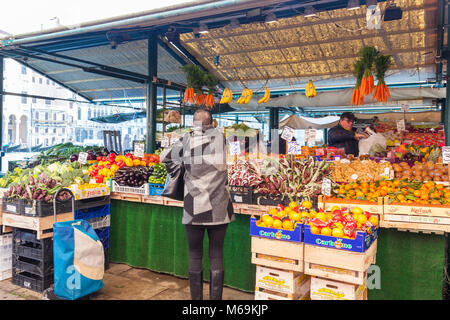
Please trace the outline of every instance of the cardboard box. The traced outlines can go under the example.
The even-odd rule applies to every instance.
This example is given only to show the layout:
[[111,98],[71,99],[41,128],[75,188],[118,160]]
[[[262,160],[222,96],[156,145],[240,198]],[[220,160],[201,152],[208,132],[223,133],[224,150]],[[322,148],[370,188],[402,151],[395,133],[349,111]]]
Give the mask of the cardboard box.
[[260,227],[256,225],[256,218],[251,216],[250,223],[250,235],[253,236],[279,240],[283,241],[302,242],[303,224],[297,223],[293,231],[281,229],[270,228]]
[[366,288],[366,284],[358,285],[335,281],[316,277],[311,277],[311,285],[310,294],[312,300],[363,300]]
[[81,189],[79,189],[79,185],[75,184],[70,186],[70,190],[71,190],[76,200],[86,199],[90,198],[99,197],[110,195],[111,191],[110,187],[106,185],[103,187]]
[[310,283],[310,276],[297,272],[286,270],[277,269],[268,267],[261,266],[257,266],[256,271],[256,276],[255,287],[275,291],[280,293],[293,294],[296,296],[302,296],[309,291]]

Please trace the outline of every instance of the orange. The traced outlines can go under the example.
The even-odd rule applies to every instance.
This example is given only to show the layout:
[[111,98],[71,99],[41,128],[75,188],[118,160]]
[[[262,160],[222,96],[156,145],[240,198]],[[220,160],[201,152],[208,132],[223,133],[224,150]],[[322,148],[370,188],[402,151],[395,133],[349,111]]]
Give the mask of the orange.
[[429,195],[426,193],[422,193],[420,198],[422,199],[420,200],[429,200]]
[[298,206],[296,202],[292,201],[291,201],[288,206],[292,209],[296,208]]
[[328,227],[323,227],[321,230],[321,235],[330,236],[331,236],[332,232],[332,230]]
[[316,218],[317,218],[325,222],[329,220],[328,219],[327,215],[323,212],[319,212],[318,214],[317,212]]
[[352,188],[350,184],[346,184],[344,187],[345,190],[348,191]]
[[384,189],[381,189],[379,192],[380,196],[385,196],[389,193]]
[[361,223],[359,224],[364,225],[367,221],[367,217],[365,215],[361,214],[357,216],[357,223]]
[[434,199],[434,200],[431,201],[430,204],[435,204],[440,205],[441,204],[439,200]]
[[352,209],[352,213],[355,214],[362,214],[363,212],[363,210],[361,209],[362,208],[356,207]]
[[393,185],[398,187],[399,185],[400,187],[401,181],[396,179],[396,180],[393,181]]
[[288,214],[293,211],[289,206],[288,206],[284,208],[284,212],[287,214]]
[[277,212],[276,217],[277,215],[280,219],[281,218],[286,215],[286,212],[284,210],[280,210],[282,211]]
[[369,222],[371,223],[375,226],[379,225],[378,224],[378,217],[374,215],[373,215],[369,218]]
[[273,216],[278,214],[278,210],[275,208],[271,208],[268,213]]
[[388,186],[388,185],[387,181],[383,180],[382,181],[381,180],[379,184],[382,188],[384,186]]
[[364,193],[360,190],[356,191],[356,197],[364,197]]
[[444,186],[443,184],[436,184],[436,188],[440,190],[443,190]]
[[277,220],[274,220],[272,227],[273,225],[273,228],[279,229],[281,228],[283,224],[281,220],[275,219]]
[[314,234],[321,234],[321,230],[317,227],[315,225],[311,225],[310,230],[311,228],[311,233]]
[[294,226],[291,220],[287,219],[283,221],[282,224],[283,229],[291,230],[294,229]]
[[302,212],[301,217],[302,218],[311,218],[311,215],[307,212]]
[[363,182],[361,185],[361,189],[362,188],[366,189],[369,188],[369,184],[367,182]]
[[[413,193],[415,197],[420,197],[421,196],[421,192],[418,190],[414,190],[414,192]],[[450,194],[449,195],[450,197]]]
[[289,216],[290,220],[295,221],[299,221],[301,220],[301,216],[300,213],[294,212],[295,211],[291,212]]
[[262,219],[264,223],[265,223],[267,227],[271,227],[274,221],[272,217],[267,215],[264,215]]
[[302,207],[309,209],[312,208],[312,202],[307,200],[302,202]]
[[343,237],[344,234],[342,229],[338,228],[334,228],[332,231],[332,236],[337,237]]
[[336,210],[340,210],[340,207],[336,205],[332,207],[330,211],[333,212]]
[[267,226],[264,222],[260,222],[259,225],[259,227],[263,227],[266,228]]

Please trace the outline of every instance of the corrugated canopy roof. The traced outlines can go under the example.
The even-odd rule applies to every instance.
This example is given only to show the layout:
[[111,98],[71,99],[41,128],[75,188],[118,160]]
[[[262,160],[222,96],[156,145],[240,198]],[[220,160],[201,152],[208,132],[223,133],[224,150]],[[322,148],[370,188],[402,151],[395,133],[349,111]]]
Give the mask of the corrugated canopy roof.
[[[221,81],[233,90],[242,90],[244,86],[254,89],[260,89],[268,79],[268,87],[293,86],[304,83],[311,79],[315,80],[342,77],[351,75],[358,51],[364,46],[369,45],[374,46],[384,54],[392,54],[394,64],[391,69],[413,69],[435,65],[436,35],[436,19],[437,5],[436,1],[422,0],[398,0],[394,2],[403,10],[402,20],[382,21],[380,30],[369,30],[366,26],[366,5],[356,10],[341,9],[318,12],[316,17],[306,17],[302,15],[281,19],[274,23],[255,23],[233,28],[229,26],[212,30],[208,33],[197,36],[193,33],[186,33],[181,36],[182,45],[210,70],[214,72]],[[219,65],[214,64],[218,55]],[[386,3],[378,4],[384,9]]]

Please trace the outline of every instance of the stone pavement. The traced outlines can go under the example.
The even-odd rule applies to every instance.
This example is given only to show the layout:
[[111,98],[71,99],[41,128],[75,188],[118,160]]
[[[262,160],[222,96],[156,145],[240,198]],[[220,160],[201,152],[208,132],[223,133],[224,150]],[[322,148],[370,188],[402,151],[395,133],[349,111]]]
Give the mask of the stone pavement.
[[[110,263],[110,267],[105,273],[103,281],[104,287],[97,292],[91,295],[91,300],[190,300],[189,284],[188,280],[167,274],[159,273],[144,269],[131,267],[126,264],[122,264]],[[11,278],[6,280],[0,281],[0,300],[42,300],[42,294],[14,285]],[[253,300],[255,294],[233,289],[228,287],[224,287],[223,294],[223,300]],[[204,281],[204,300],[209,299],[209,283]]]

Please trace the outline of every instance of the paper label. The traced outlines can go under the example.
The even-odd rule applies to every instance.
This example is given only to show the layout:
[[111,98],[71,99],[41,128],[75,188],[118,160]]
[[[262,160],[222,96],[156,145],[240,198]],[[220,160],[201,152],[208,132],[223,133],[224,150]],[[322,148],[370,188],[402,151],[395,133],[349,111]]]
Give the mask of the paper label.
[[450,146],[442,146],[442,158],[443,164],[449,164],[450,162]]
[[87,158],[88,154],[85,152],[80,152],[78,158],[78,162],[80,162],[82,164],[86,164],[87,162]]
[[16,212],[16,205],[12,205],[8,204],[6,206],[7,211],[14,212]]
[[401,108],[402,112],[408,112],[409,110],[409,108],[410,106],[406,104],[401,104]]
[[134,148],[134,156],[137,157],[143,158],[145,153],[145,143],[135,143]]
[[322,194],[327,195],[325,196],[330,196],[331,194],[331,180],[327,178],[324,178],[322,182]]
[[305,132],[305,140],[308,142],[315,142],[316,140],[316,129],[306,129]]
[[235,195],[234,197],[234,201],[237,202],[242,202],[243,201],[242,196]]
[[229,142],[229,151],[231,155],[239,155],[241,153],[240,146],[240,142],[238,141],[231,141],[233,142]]
[[287,141],[291,141],[295,133],[295,130],[289,127],[285,126],[283,129],[282,133],[281,138],[285,139]]
[[358,175],[356,174],[354,174],[350,177],[354,180],[356,180],[358,177]]
[[400,133],[401,132],[406,130],[405,126],[405,122],[402,118],[402,120],[398,120],[397,123],[397,129]]
[[169,138],[167,136],[163,136],[161,140],[161,147],[168,147],[169,145]]
[[290,154],[296,155],[300,155],[302,151],[301,150],[301,146],[298,142],[294,141],[289,141],[288,144],[288,149],[287,153]]

